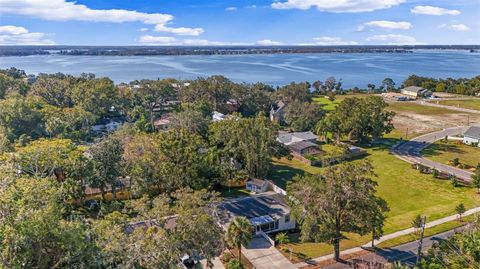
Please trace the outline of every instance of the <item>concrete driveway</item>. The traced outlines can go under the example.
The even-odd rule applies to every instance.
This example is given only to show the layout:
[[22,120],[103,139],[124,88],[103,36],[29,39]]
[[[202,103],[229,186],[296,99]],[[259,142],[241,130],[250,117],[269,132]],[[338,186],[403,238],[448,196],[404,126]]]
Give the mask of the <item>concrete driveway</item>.
[[442,139],[446,136],[451,136],[462,135],[468,127],[466,126],[461,126],[459,127],[448,128],[441,131],[431,133],[417,137],[411,140],[398,145],[393,148],[392,151],[398,158],[411,163],[418,163],[445,173],[451,174],[464,181],[470,182],[472,173],[468,171],[432,161],[421,156],[421,151],[429,145],[437,141]]
[[296,267],[286,258],[273,246],[263,237],[254,237],[250,244],[247,248],[242,247],[242,253],[253,265],[257,269],[296,269]]

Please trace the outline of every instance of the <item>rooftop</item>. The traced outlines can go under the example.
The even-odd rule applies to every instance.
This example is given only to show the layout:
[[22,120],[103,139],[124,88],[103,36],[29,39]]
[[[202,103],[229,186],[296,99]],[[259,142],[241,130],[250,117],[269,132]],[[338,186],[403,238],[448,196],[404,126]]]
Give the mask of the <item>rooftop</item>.
[[220,204],[219,209],[219,220],[222,225],[227,224],[235,217],[242,216],[248,219],[262,218],[269,217],[273,219],[277,219],[289,213],[290,209],[287,204],[283,195],[275,193],[269,193],[267,194],[257,195],[238,199]]
[[279,134],[277,138],[277,141],[283,144],[288,145],[297,142],[312,140],[316,140],[317,136],[312,132],[294,132],[290,133],[287,133]]
[[305,149],[312,147],[319,148],[319,146],[315,143],[308,141],[299,141],[301,142],[296,142],[292,143],[289,145],[288,146],[289,149],[295,152],[300,152]]
[[464,134],[464,136],[466,136],[477,139],[480,139],[480,126],[471,126]]
[[410,87],[406,87],[400,90],[405,91],[416,93],[418,93],[420,91],[426,90],[424,88],[416,86],[408,86]]

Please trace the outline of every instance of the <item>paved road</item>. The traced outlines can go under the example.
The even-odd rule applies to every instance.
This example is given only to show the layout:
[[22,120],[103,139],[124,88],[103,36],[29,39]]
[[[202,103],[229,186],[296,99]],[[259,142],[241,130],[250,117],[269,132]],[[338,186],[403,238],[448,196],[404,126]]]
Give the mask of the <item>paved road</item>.
[[454,136],[463,134],[468,127],[464,126],[459,127],[454,127],[445,129],[441,131],[431,133],[417,137],[409,141],[400,144],[392,148],[392,152],[399,158],[410,163],[418,163],[438,170],[442,172],[454,175],[459,179],[470,183],[472,173],[468,171],[454,167],[432,161],[421,156],[421,151],[429,145],[434,142],[442,139],[446,136]]
[[[354,268],[354,264],[359,265],[371,265],[374,269],[373,265],[378,264],[383,264],[387,262],[399,261],[406,265],[413,266],[416,262],[416,257],[418,249],[418,240],[390,248],[377,250],[375,253],[373,252],[347,260],[346,263],[337,263],[323,268],[326,269],[341,269]],[[434,243],[444,240],[452,236],[456,232],[465,228],[463,227],[455,229],[449,231],[425,238],[423,245],[423,250],[424,252],[433,246]]]
[[[414,233],[416,230],[413,228],[406,229],[389,234],[383,236],[379,239],[375,241],[375,245],[377,245],[388,240],[396,238],[402,236]],[[425,226],[427,229],[438,225],[458,219],[460,216],[457,214],[449,216],[429,222]],[[341,255],[345,255],[357,253],[369,248],[370,248],[371,244],[372,243],[368,243],[360,247],[357,247],[341,251]],[[315,263],[327,261],[333,259],[333,254],[330,254],[312,259],[310,262]],[[468,216],[473,214],[480,213],[480,207],[476,207],[468,210],[461,216]],[[308,265],[306,262],[301,262],[294,265],[298,268]]]

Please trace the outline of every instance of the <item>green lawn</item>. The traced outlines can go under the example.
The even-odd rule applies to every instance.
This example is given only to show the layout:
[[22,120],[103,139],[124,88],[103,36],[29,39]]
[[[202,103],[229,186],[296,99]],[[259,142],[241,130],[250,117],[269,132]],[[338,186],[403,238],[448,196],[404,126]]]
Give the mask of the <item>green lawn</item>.
[[461,163],[474,167],[480,162],[480,147],[475,147],[463,144],[461,141],[449,141],[446,143],[443,141],[438,141],[428,147],[422,151],[422,155],[427,158],[440,163],[449,164],[449,161],[455,158],[459,158],[460,163]]
[[429,106],[417,104],[418,103],[408,102],[392,102],[394,103],[389,103],[388,109],[395,111],[402,112],[413,112],[417,114],[430,115],[444,115],[454,113],[459,113],[456,111],[443,108]]
[[318,96],[313,98],[314,102],[319,104],[322,105],[322,108],[327,111],[331,111],[335,109],[344,99],[349,98],[355,97],[360,98],[364,98],[368,96],[371,96],[373,94],[364,94],[359,93],[355,94],[336,95],[334,101],[330,101],[329,99],[324,96]]
[[[476,110],[480,110],[480,98],[474,98],[476,99],[457,100],[452,100],[438,101],[438,103],[443,105],[452,106],[463,108],[471,109]],[[437,101],[432,101],[432,103],[437,103]]]
[[244,186],[234,187],[229,187],[231,188],[224,186],[219,192],[221,197],[226,198],[235,198],[245,196],[249,196],[250,194],[250,192],[246,190]]
[[[457,219],[458,220],[451,221],[429,228],[425,229],[425,237],[431,236],[457,228],[465,225],[466,223],[474,221],[478,216],[476,215],[470,215],[465,217],[461,220]],[[388,248],[396,246],[413,241],[419,239],[419,235],[415,233],[405,235],[385,241],[377,245],[377,247],[384,248]]]
[[[374,179],[378,182],[378,195],[387,201],[390,208],[384,229],[386,234],[411,227],[411,220],[418,214],[426,215],[429,222],[455,213],[455,207],[462,202],[467,208],[480,206],[480,196],[476,194],[474,189],[465,187],[453,187],[449,181],[435,179],[430,175],[423,174],[411,168],[409,164],[393,156],[389,151],[390,146],[397,142],[393,139],[389,140],[385,139],[385,144],[367,149],[376,173],[378,177]],[[281,178],[282,174],[276,173],[277,179],[286,182],[294,176],[309,173],[320,173],[323,168],[309,167],[296,161],[280,160],[281,164],[285,177]],[[333,252],[331,246],[318,243],[301,243],[292,245],[293,249],[298,255],[313,258]],[[370,240],[369,236],[361,237],[354,235],[347,235],[352,240],[345,240],[342,244],[342,248],[347,248],[365,243]]]

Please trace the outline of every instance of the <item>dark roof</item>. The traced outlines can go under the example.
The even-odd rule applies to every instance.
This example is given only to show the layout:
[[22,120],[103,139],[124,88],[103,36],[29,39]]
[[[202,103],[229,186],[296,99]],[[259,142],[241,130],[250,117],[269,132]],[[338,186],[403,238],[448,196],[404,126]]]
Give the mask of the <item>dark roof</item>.
[[247,178],[247,183],[253,184],[257,186],[261,186],[260,187],[264,185],[267,181],[261,179],[253,178],[249,178],[248,180]]
[[464,134],[464,136],[466,136],[477,139],[480,139],[480,126],[471,126]]
[[293,151],[296,152],[300,152],[305,149],[312,147],[314,147],[318,149],[319,147],[317,144],[309,141],[302,141],[300,142],[293,143],[289,145],[288,144],[288,148]]
[[277,140],[278,141],[283,144],[288,144],[294,142],[310,140],[316,140],[317,136],[312,132],[308,131],[309,132],[301,132],[283,133],[278,135]]
[[283,195],[275,193],[275,194],[258,195],[239,199],[221,204],[219,213],[220,221],[223,224],[229,223],[231,219],[237,216],[242,216],[248,219],[268,215],[276,219],[289,213],[290,209],[286,203]]

